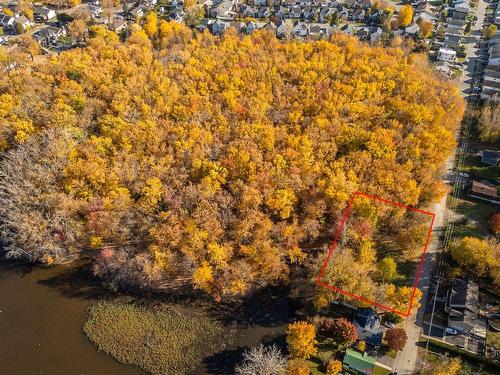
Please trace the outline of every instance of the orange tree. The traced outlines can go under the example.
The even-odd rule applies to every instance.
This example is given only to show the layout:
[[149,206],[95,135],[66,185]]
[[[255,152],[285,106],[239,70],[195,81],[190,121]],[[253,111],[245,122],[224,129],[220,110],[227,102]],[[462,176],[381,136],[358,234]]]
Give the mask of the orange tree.
[[384,340],[389,348],[396,351],[402,351],[406,343],[407,339],[407,335],[404,329],[400,328],[394,328],[386,331],[384,335]]

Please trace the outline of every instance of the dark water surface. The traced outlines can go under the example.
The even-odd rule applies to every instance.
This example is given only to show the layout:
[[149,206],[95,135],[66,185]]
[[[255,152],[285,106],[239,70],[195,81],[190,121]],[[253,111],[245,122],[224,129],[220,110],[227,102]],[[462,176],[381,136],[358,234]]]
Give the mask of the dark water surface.
[[[43,268],[0,259],[0,375],[29,375],[34,374],[63,375],[146,375],[137,367],[120,364],[111,357],[97,350],[81,331],[88,306],[100,300],[114,297],[94,279],[85,265],[58,266],[51,268]],[[243,350],[256,345],[262,341],[275,343],[284,347],[284,333],[286,325],[290,318],[290,301],[284,295],[264,294],[238,309],[234,318],[239,327],[234,345],[226,350],[207,358],[197,370],[195,375],[224,375],[234,374],[234,365],[240,361]]]
[[0,259],[0,375],[29,375],[34,374],[63,375],[102,374],[138,375],[146,373],[137,368],[120,364],[112,358],[96,350],[83,334],[81,328],[84,321],[87,307],[98,300],[104,298],[106,293],[100,286],[92,284],[83,267],[69,267],[61,266],[49,269],[28,266],[20,263],[8,262]]

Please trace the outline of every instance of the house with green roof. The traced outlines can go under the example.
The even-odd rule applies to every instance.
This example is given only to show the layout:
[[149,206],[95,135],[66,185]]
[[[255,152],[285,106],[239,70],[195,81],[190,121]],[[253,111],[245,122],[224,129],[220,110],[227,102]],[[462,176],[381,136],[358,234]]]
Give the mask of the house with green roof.
[[363,375],[373,375],[375,367],[376,360],[365,353],[361,353],[357,351],[351,349],[347,349],[343,361],[343,365],[346,370],[350,370]]
[[376,361],[376,358],[372,357],[365,353],[361,353],[355,350],[351,349],[347,349],[343,359],[343,365],[344,369],[352,373],[364,375],[384,375],[390,373],[390,368]]

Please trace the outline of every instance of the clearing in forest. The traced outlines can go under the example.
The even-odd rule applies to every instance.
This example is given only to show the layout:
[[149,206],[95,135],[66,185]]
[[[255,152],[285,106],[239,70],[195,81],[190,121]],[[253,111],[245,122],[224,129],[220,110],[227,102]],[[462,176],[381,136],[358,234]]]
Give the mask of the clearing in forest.
[[349,301],[353,301],[362,306],[372,305],[406,317],[410,315],[413,306],[417,308],[421,293],[417,288],[435,217],[433,213],[357,192],[353,194],[345,212],[333,243],[327,255],[317,280],[318,284],[327,288],[339,298]]

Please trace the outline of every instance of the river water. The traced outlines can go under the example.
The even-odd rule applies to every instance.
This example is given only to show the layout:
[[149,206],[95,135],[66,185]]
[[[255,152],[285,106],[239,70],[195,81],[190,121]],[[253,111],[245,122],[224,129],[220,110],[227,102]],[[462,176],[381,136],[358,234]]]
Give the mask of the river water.
[[[38,374],[59,375],[146,375],[137,367],[120,364],[111,357],[97,350],[82,332],[82,326],[88,306],[100,300],[114,297],[93,278],[85,265],[60,266],[49,268],[38,267],[0,259],[0,375],[34,375]],[[274,303],[271,298],[265,298],[265,304],[253,303],[249,314],[254,315],[252,324],[239,328],[237,340],[234,346],[205,360],[194,375],[234,374],[234,364],[241,360],[241,354],[244,349],[256,345],[262,341],[283,343],[283,334],[288,318],[288,301],[278,297]]]

